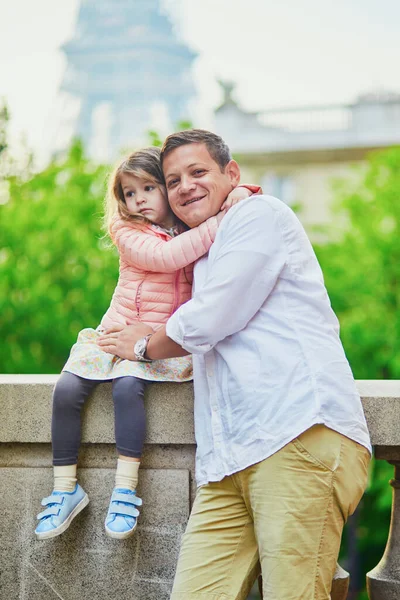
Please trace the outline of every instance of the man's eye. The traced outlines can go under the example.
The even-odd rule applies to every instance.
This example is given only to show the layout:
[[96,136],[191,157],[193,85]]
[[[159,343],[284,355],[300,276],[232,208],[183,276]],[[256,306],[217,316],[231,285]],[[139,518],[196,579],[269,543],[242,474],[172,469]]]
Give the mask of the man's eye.
[[178,180],[177,179],[173,179],[168,181],[167,187],[170,188],[177,184]]
[[194,171],[194,175],[201,175],[205,173],[204,169],[197,169]]

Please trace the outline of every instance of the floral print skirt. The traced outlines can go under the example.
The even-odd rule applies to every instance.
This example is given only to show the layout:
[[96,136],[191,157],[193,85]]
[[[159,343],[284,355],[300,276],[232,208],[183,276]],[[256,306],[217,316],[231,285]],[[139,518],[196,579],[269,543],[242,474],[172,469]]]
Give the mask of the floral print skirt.
[[187,356],[160,360],[149,363],[129,361],[104,352],[97,345],[97,338],[103,333],[101,329],[86,328],[79,333],[77,341],[72,348],[70,355],[63,369],[86,379],[101,380],[107,380],[127,376],[133,376],[144,380],[155,381],[183,382],[192,380],[192,363],[191,356]]

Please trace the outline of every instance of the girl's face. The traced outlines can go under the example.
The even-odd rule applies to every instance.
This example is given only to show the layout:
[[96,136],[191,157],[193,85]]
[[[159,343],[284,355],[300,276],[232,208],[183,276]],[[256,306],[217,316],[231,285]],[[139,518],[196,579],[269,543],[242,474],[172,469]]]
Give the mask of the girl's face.
[[130,213],[140,213],[153,223],[168,229],[174,226],[175,219],[167,200],[159,186],[155,185],[154,183],[129,173],[122,173],[120,179],[126,205]]

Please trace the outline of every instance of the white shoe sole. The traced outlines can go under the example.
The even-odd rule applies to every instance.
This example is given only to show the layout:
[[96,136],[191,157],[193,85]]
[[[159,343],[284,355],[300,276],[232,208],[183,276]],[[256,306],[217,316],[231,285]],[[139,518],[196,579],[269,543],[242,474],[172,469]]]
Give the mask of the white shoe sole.
[[115,532],[111,530],[105,524],[105,530],[108,537],[115,539],[125,539],[133,535],[136,529],[137,525],[137,523],[136,523],[134,528],[129,531],[125,532]]
[[86,493],[82,499],[76,506],[65,521],[58,527],[54,529],[44,532],[35,532],[36,537],[41,540],[56,537],[66,531],[70,525],[72,521],[89,503],[89,499]]

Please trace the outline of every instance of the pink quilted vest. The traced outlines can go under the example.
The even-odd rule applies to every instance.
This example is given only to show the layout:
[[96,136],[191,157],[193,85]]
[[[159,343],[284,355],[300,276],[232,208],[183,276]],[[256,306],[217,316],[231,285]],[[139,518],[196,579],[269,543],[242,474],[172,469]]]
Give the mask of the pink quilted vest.
[[116,218],[111,227],[111,236],[119,251],[120,257],[119,279],[109,308],[101,321],[101,326],[107,328],[115,324],[128,325],[139,321],[147,324],[156,329],[162,326],[176,309],[191,297],[193,263],[208,251],[215,238],[218,226],[217,217],[212,217],[200,225],[173,238],[155,225],[139,226],[131,222]]

